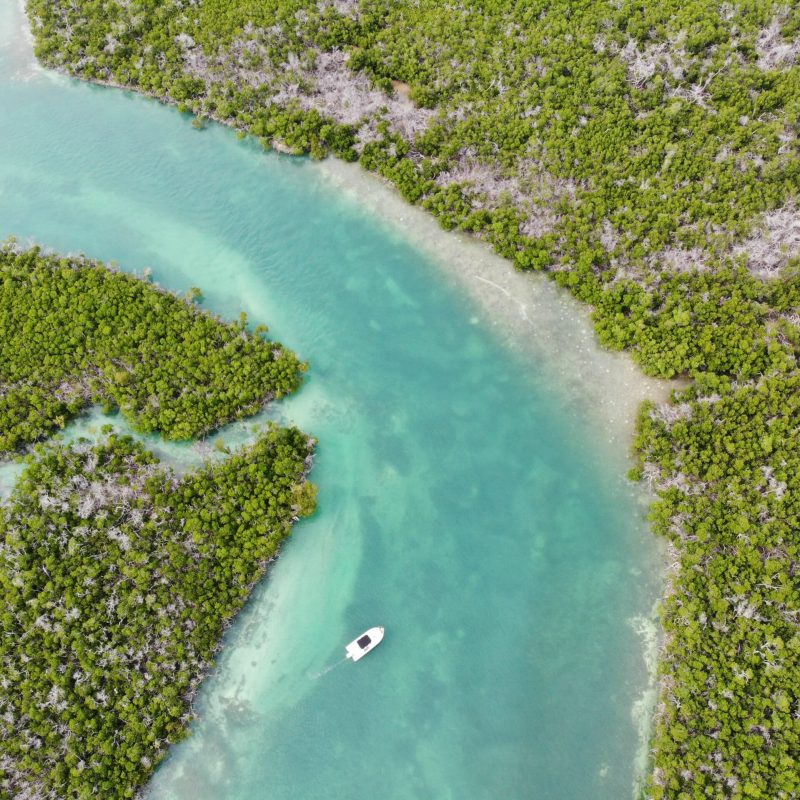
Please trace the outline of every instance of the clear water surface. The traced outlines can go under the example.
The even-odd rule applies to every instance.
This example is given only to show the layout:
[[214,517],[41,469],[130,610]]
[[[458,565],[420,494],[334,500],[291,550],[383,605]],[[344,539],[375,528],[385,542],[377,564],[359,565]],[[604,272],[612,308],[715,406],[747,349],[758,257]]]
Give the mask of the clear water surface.
[[[610,451],[563,393],[552,362],[527,363],[506,348],[464,292],[451,285],[408,239],[332,187],[312,162],[267,154],[218,126],[198,133],[180,113],[139,97],[47,76],[25,61],[16,5],[2,0],[0,15],[0,234],[118,262],[124,270],[152,268],[154,279],[175,291],[202,286],[208,309],[233,319],[242,309],[312,364],[304,390],[272,412],[320,437],[313,477],[320,487],[320,513],[297,528],[282,557],[229,632],[216,671],[201,690],[194,733],[160,767],[149,790],[154,800],[385,800],[539,798],[543,800],[617,800],[631,796],[639,738],[632,709],[647,684],[641,641],[631,621],[648,614],[658,590],[656,549],[644,526],[642,500],[620,477],[627,464],[621,444]],[[345,642],[376,623],[388,629],[384,644],[359,664],[340,663]],[[165,457],[185,461],[189,445],[161,446]]]

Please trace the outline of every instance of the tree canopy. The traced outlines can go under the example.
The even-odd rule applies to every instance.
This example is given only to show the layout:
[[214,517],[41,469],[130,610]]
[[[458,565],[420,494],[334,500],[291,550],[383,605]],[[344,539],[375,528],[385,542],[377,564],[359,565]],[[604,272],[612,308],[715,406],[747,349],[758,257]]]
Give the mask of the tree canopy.
[[97,445],[37,445],[8,503],[0,508],[0,678],[0,795],[7,797],[78,798],[130,798],[142,786],[171,744],[184,736],[192,716],[191,702],[198,684],[211,667],[225,625],[239,609],[298,517],[314,510],[314,489],[305,481],[314,442],[296,429],[270,428],[251,448],[178,479],[132,439],[112,437]]
[[34,443],[63,426],[69,418],[96,401],[119,406],[140,431],[158,430],[173,438],[191,437],[261,408],[264,403],[299,387],[301,365],[292,352],[247,329],[245,318],[231,325],[194,307],[192,297],[180,299],[142,280],[81,258],[65,258],[7,245],[0,249],[0,451],[26,451],[25,466],[9,500],[0,511],[0,798],[131,798],[138,792],[170,745],[184,735],[191,719],[193,694],[212,664],[223,632],[297,520],[315,510],[316,487],[307,481],[315,441],[296,429],[270,425],[251,446],[179,478],[131,438],[111,436],[97,444]]
[[0,416],[0,454],[17,449],[63,427],[72,416],[94,402],[116,407],[142,432],[159,431],[169,439],[196,437],[231,420],[252,414],[270,400],[298,389],[303,366],[292,352],[249,331],[244,321],[226,324],[192,304],[142,280],[83,258],[66,258],[43,254],[38,248],[22,251],[8,244],[0,248]]

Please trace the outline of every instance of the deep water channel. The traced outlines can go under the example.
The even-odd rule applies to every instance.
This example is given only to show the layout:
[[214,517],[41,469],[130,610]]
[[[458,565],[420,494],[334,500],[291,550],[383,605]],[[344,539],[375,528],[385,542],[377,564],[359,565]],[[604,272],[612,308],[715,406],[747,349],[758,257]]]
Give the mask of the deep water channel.
[[[0,235],[118,262],[122,270],[152,269],[154,279],[177,292],[201,286],[208,309],[232,319],[242,310],[312,364],[301,393],[271,412],[320,438],[313,479],[320,487],[320,511],[298,527],[280,559],[229,632],[216,670],[201,690],[194,734],[159,768],[149,792],[154,800],[419,800],[576,799],[618,800],[631,797],[641,740],[635,710],[648,683],[640,629],[659,592],[659,554],[644,522],[644,497],[624,480],[627,444],[597,426],[579,381],[559,379],[568,352],[553,346],[538,359],[509,346],[480,303],[448,277],[404,232],[340,191],[317,164],[266,153],[219,127],[197,132],[179,112],[138,97],[50,76],[32,66],[15,4],[2,0],[0,15]],[[386,642],[357,665],[340,664],[346,641],[377,623],[387,627]],[[165,460],[185,461],[187,445],[161,445]]]

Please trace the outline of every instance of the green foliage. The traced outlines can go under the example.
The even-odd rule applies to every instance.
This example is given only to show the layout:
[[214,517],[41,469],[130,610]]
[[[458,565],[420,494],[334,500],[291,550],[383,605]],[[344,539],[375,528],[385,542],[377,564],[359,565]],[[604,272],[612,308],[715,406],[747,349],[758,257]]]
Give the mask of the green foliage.
[[595,291],[592,297],[595,305],[594,319],[601,343],[616,349],[631,349],[648,374],[666,377],[684,373],[694,375],[709,372],[747,376],[757,375],[769,365],[766,330],[769,307],[764,301],[768,291],[761,282],[742,269],[707,273],[692,273],[666,276],[645,288],[631,281],[621,281]]
[[10,245],[0,248],[0,383],[0,453],[17,449],[65,425],[66,421],[93,402],[118,407],[141,432],[159,430],[168,438],[179,439],[193,437],[220,426],[227,421],[254,413],[269,399],[281,397],[299,387],[301,366],[294,354],[276,343],[249,333],[243,324],[227,324],[197,309],[191,302],[199,290],[191,290],[189,300],[180,299],[144,281],[85,260],[43,255],[38,249],[19,252]]
[[192,716],[191,701],[199,682],[212,665],[224,627],[242,605],[298,516],[313,511],[314,488],[305,480],[314,443],[298,430],[272,427],[248,449],[178,480],[132,439],[112,437],[99,445],[36,446],[8,504],[0,509],[0,676],[0,795],[5,797],[131,798],[143,784],[171,744],[183,737]]
[[800,371],[784,360],[781,368],[744,383],[708,377],[677,398],[682,410],[677,419],[665,418],[649,407],[642,413],[638,446],[661,495],[652,512],[653,525],[675,545],[676,568],[662,611],[667,645],[662,664],[662,709],[658,717],[654,743],[656,757],[650,792],[653,798],[792,798],[800,794],[800,587],[798,583],[800,510]]
[[[800,66],[765,69],[756,48],[762,30],[779,19],[786,37],[800,24],[779,2],[673,0],[651,5],[603,0],[516,3],[507,0],[444,6],[437,0],[362,0],[353,16],[312,0],[208,0],[189,6],[176,0],[85,0],[75,3],[30,0],[39,56],[47,63],[91,79],[120,81],[229,123],[289,152],[354,159],[390,180],[410,202],[421,203],[439,217],[444,227],[476,232],[522,269],[559,268],[558,280],[596,308],[601,335],[610,345],[631,347],[645,370],[658,376],[700,370],[735,372],[750,339],[759,337],[757,309],[742,308],[750,333],[737,354],[728,335],[703,343],[690,342],[694,321],[703,314],[707,279],[666,280],[659,259],[667,247],[693,252],[731,289],[727,312],[750,303],[748,275],[733,264],[734,245],[751,230],[755,217],[796,197],[800,163],[787,144],[800,117]],[[342,125],[283,90],[294,83],[299,95],[314,93],[313,65],[320,53],[335,49],[347,51],[351,69],[368,77],[377,88],[407,82],[412,103],[438,112],[413,142],[406,141],[381,111],[366,110],[359,125]],[[613,283],[624,274],[663,307],[648,310],[645,319],[631,317]],[[436,181],[466,163],[488,169],[512,193],[505,197],[467,179]],[[368,121],[379,133],[359,144],[356,130]],[[545,209],[553,216],[540,230],[525,225]],[[206,59],[189,70],[184,50]]]

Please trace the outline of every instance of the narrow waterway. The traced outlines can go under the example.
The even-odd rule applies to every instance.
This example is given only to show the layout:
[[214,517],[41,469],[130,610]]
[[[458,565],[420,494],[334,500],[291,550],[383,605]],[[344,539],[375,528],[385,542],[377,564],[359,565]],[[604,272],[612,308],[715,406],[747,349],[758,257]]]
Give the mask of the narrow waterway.
[[[126,270],[152,269],[154,279],[172,290],[202,287],[208,309],[232,319],[244,310],[312,365],[302,392],[271,412],[320,438],[313,478],[320,487],[320,512],[297,528],[282,557],[227,635],[217,669],[201,690],[193,736],[173,750],[149,787],[153,800],[401,800],[494,800],[502,798],[621,800],[632,794],[641,742],[639,715],[648,683],[644,630],[660,588],[658,546],[645,528],[645,497],[624,479],[633,408],[647,389],[625,361],[596,352],[585,319],[553,288],[507,273],[485,251],[387,210],[385,190],[347,170],[267,153],[217,126],[199,132],[178,112],[142,98],[49,75],[33,66],[16,4],[0,2],[0,235],[118,262]],[[376,623],[387,627],[385,644],[359,664],[341,663],[345,642]],[[197,448],[155,442],[160,456],[177,464],[192,463]],[[247,424],[219,434],[235,442],[247,437]],[[74,432],[97,430],[103,418],[81,420]],[[0,493],[12,482],[14,466],[0,469]],[[460,262],[470,280],[453,277]]]

